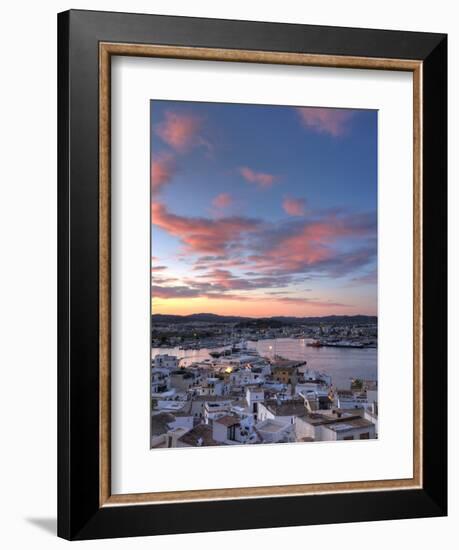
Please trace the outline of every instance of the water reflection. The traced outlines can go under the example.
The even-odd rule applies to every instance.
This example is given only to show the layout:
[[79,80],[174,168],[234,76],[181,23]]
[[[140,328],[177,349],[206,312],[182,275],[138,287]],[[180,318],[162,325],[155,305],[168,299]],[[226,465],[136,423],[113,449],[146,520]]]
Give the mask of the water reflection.
[[[367,348],[318,348],[307,346],[309,340],[285,338],[285,339],[262,340],[255,342],[248,342],[247,347],[256,349],[261,356],[271,358],[277,355],[290,359],[307,361],[310,368],[326,372],[332,376],[333,382],[337,387],[348,389],[351,378],[360,378],[376,380],[377,376],[377,349]],[[184,366],[200,360],[210,359],[209,351],[215,351],[204,348],[199,350],[182,350],[178,348],[152,348],[153,356],[157,354],[168,354],[177,356],[181,359],[180,364]]]

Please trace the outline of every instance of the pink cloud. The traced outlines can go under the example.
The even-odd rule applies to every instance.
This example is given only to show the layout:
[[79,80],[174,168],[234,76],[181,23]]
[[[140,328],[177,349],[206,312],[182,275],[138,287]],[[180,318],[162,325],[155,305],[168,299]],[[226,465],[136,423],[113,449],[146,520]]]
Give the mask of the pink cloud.
[[175,150],[182,153],[186,151],[192,146],[201,127],[201,119],[196,116],[191,114],[179,113],[168,111],[165,114],[165,118],[162,122],[158,124],[156,132],[161,139]]
[[244,300],[250,300],[253,299],[247,296],[230,293],[213,291],[205,291],[200,288],[196,288],[192,286],[183,285],[167,286],[152,284],[151,289],[151,295],[153,299],[161,299],[192,298],[203,298],[221,300],[235,300],[239,301]]
[[302,123],[305,127],[321,134],[328,134],[334,137],[338,137],[344,135],[348,129],[348,124],[354,113],[350,110],[326,108],[316,108],[302,107],[296,109]]
[[262,188],[269,188],[278,180],[278,176],[269,173],[257,172],[248,167],[243,166],[239,168],[240,173],[244,179],[248,182],[253,183]]
[[155,159],[153,159],[151,166],[151,182],[152,190],[158,191],[168,183],[169,183],[171,179],[175,172],[175,164],[171,155],[160,155]]
[[[284,233],[265,234],[258,254],[254,254],[248,257],[259,269],[266,270],[277,269],[278,272],[291,273],[302,273],[317,270],[331,274],[337,275],[350,272],[357,268],[367,264],[374,256],[375,248],[368,240],[375,232],[375,222],[372,216],[355,216],[342,217],[331,215],[323,219],[296,225],[294,231],[288,230]],[[336,246],[339,240],[352,237],[364,240],[365,246],[346,251],[340,251]]]
[[151,292],[152,298],[168,299],[173,298],[192,298],[201,296],[201,292],[196,289],[181,285],[175,286],[171,286],[151,285]]
[[213,206],[219,209],[223,209],[228,207],[232,205],[233,203],[233,199],[230,194],[226,193],[221,193],[214,198],[212,202]]
[[287,197],[283,201],[282,205],[284,210],[288,215],[293,216],[300,216],[304,215],[306,202],[305,199],[300,198],[296,199]]
[[152,203],[152,222],[180,240],[190,251],[201,253],[222,254],[229,248],[239,245],[245,234],[258,228],[261,223],[257,220],[240,217],[228,217],[217,219],[199,218],[180,216],[169,212],[163,204]]

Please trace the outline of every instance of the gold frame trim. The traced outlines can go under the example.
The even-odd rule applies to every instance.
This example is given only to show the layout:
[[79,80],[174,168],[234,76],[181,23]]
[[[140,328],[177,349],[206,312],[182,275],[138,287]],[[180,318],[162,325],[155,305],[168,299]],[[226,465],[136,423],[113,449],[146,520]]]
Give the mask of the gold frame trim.
[[[308,495],[345,492],[411,489],[422,488],[422,269],[422,62],[417,60],[391,59],[240,50],[101,42],[99,46],[99,256],[100,263],[99,274],[100,297],[99,302],[100,330],[99,341],[100,363],[100,476],[99,507],[139,504],[158,504],[163,503]],[[413,413],[414,417],[413,442],[413,477],[408,479],[373,480],[366,481],[238,488],[130,494],[111,494],[110,349],[110,288],[110,139],[111,59],[112,55],[273,64],[363,69],[407,71],[413,73],[413,246],[414,305],[413,310]]]

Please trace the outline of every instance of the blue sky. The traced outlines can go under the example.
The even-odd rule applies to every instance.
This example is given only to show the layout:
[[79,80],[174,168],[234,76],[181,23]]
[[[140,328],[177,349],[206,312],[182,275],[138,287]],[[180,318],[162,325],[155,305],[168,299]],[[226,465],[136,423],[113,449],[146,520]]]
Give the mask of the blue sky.
[[152,300],[154,312],[190,313],[204,311],[226,314],[238,313],[253,316],[376,313],[377,111],[163,101],[152,100],[151,105],[152,212]]

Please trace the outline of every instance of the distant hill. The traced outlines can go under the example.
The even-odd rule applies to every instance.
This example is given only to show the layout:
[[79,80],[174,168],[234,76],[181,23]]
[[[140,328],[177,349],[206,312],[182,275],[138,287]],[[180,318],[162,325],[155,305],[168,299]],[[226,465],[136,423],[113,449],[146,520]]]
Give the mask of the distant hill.
[[330,316],[312,317],[282,317],[284,316],[273,317],[272,319],[278,320],[284,323],[289,324],[333,324],[337,325],[342,324],[373,324],[377,323],[377,316],[357,315],[347,316],[349,315],[328,315]]
[[377,316],[355,315],[351,316],[343,315],[334,315],[319,317],[294,317],[280,316],[261,319],[257,318],[230,316],[223,316],[210,313],[199,313],[183,316],[179,315],[153,314],[151,318],[153,324],[176,324],[193,322],[214,323],[232,323],[237,324],[241,328],[252,327],[256,328],[271,327],[279,327],[284,325],[301,324],[333,324],[337,325],[344,324],[372,324],[377,323]]
[[281,320],[273,318],[247,318],[237,323],[235,326],[236,329],[241,328],[267,329],[276,328],[280,328],[291,323]]
[[151,317],[153,324],[164,323],[186,323],[193,322],[216,323],[237,323],[243,320],[243,317],[229,316],[222,316],[210,313],[199,313],[183,316],[179,315],[157,314],[153,314]]

